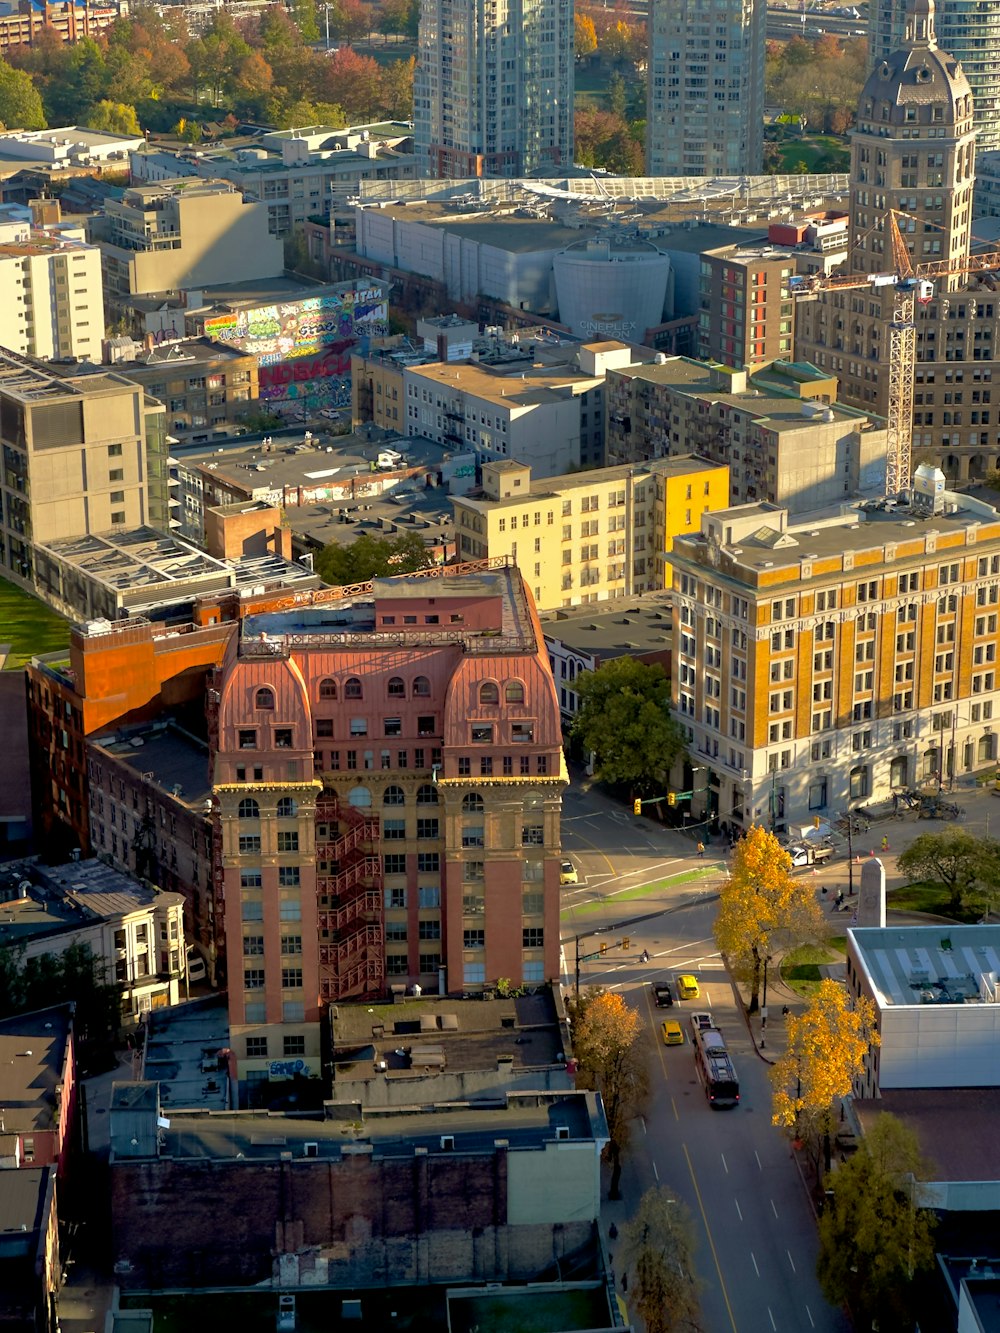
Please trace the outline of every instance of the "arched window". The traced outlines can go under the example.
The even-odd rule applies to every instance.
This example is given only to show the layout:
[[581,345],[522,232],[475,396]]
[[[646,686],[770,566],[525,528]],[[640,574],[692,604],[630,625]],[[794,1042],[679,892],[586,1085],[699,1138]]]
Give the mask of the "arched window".
[[903,788],[907,786],[908,768],[908,761],[907,756],[901,755],[893,758],[890,764],[890,784],[892,788]]
[[418,790],[416,796],[416,801],[417,805],[434,805],[438,804],[438,795],[436,786],[432,784],[424,784]]
[[298,812],[298,805],[296,799],[289,797],[281,797],[277,804],[277,816],[280,818],[287,818],[296,817]]
[[345,681],[344,688],[344,699],[361,699],[363,696],[362,684],[360,679],[356,677],[350,677]]
[[507,682],[505,689],[505,699],[507,703],[523,703],[525,698],[524,686],[522,682],[516,680]]
[[429,678],[425,676],[416,676],[413,681],[412,688],[413,697],[430,697],[431,693],[431,686]]
[[259,710],[274,710],[274,692],[268,687],[257,689],[255,699],[255,707]]
[[259,819],[260,815],[259,804],[255,799],[247,797],[242,799],[239,804],[238,811],[238,818],[241,820],[254,820]]
[[361,808],[367,808],[371,806],[372,802],[372,798],[370,790],[363,786],[358,786],[351,789],[348,794],[348,802],[352,807]]
[[325,678],[320,682],[319,689],[319,698],[336,700],[338,696],[337,685],[336,680],[329,678]]
[[405,684],[402,678],[397,676],[389,679],[387,686],[387,692],[389,697],[394,698],[401,698],[405,697]]
[[383,796],[383,806],[401,806],[405,804],[405,794],[402,788],[396,785],[386,787]]
[[479,701],[481,705],[495,705],[499,703],[499,690],[497,684],[493,682],[485,682],[480,686],[479,695]]
[[869,793],[869,771],[866,765],[858,765],[850,770],[850,800],[866,799]]
[[463,813],[478,813],[484,811],[484,802],[480,793],[469,793],[463,797],[462,806]]

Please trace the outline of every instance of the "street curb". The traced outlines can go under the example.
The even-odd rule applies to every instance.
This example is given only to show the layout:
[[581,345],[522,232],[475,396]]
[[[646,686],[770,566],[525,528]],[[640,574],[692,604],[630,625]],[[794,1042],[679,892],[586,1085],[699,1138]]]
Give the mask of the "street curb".
[[747,1030],[754,1052],[761,1061],[773,1067],[775,1060],[765,1053],[765,1049],[759,1048],[750,1023],[750,1016],[736,980],[732,976],[726,956],[722,955],[725,964],[730,985]]

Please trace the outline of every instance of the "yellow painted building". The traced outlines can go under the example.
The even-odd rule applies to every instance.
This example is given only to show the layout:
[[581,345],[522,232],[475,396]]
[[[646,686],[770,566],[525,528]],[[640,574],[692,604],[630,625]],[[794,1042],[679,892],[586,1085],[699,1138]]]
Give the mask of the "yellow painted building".
[[678,535],[699,531],[703,513],[725,508],[729,502],[729,468],[693,455],[678,455],[648,462],[532,480],[530,466],[510,459],[482,465],[482,496],[454,497],[457,554],[462,561],[507,555],[515,559],[540,609],[554,609],[637,595],[669,586],[669,569],[663,561]]
[[917,469],[910,503],[869,502],[832,517],[790,523],[785,509],[767,503],[740,506],[708,516],[699,535],[678,539],[669,558],[674,578],[673,674],[675,714],[688,733],[691,762],[708,770],[707,796],[698,799],[739,830],[756,821],[778,829],[807,823],[926,782],[936,783],[996,764],[1000,698],[1000,513],[984,502],[944,490],[944,474],[926,466]]

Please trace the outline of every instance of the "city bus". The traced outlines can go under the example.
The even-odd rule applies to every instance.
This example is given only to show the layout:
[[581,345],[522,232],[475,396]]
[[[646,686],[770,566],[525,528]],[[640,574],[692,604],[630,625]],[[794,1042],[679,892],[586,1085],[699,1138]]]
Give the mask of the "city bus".
[[738,1105],[740,1097],[738,1078],[722,1034],[716,1027],[700,1028],[694,1032],[695,1058],[699,1075],[704,1086],[707,1099],[712,1108],[722,1108]]

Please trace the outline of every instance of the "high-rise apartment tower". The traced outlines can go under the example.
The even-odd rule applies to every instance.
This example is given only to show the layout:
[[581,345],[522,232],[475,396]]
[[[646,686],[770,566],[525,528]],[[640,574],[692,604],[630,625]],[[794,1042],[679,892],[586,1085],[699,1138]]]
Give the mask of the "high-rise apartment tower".
[[414,94],[415,147],[420,175],[431,178],[542,175],[563,171],[573,162],[574,16],[572,0],[422,0]]
[[651,0],[647,106],[647,176],[723,176],[753,174],[761,171],[763,136],[765,6],[762,0]]

